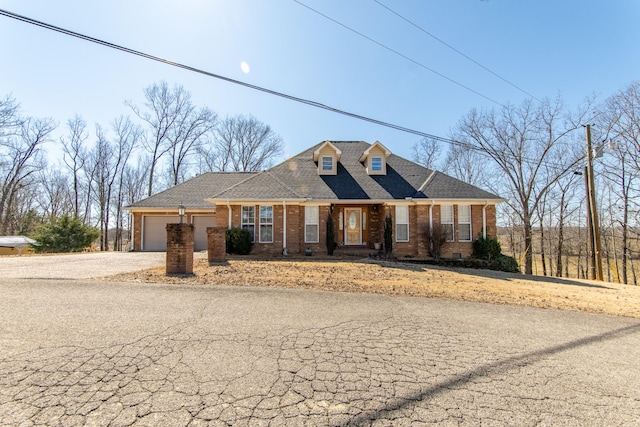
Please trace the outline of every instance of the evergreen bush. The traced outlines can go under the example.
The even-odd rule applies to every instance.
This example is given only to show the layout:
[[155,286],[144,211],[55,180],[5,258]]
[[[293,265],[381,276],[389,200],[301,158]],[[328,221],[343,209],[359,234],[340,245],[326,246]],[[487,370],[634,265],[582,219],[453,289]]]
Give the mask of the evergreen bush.
[[336,246],[335,237],[334,223],[331,215],[329,214],[326,225],[326,239],[327,255],[333,255]]
[[95,228],[83,223],[80,219],[70,217],[66,215],[57,219],[53,219],[49,224],[44,224],[39,227],[33,237],[39,244],[33,246],[36,253],[44,253],[78,252],[89,246],[100,236],[100,232]]
[[393,233],[393,221],[392,217],[389,213],[385,218],[384,229],[384,246],[385,254],[391,254],[393,249],[392,235]]
[[513,257],[501,254],[489,262],[489,269],[506,272],[515,273],[520,273],[520,269],[518,263]]
[[239,228],[235,228],[227,229],[225,234],[226,242],[226,252],[230,254],[246,255],[250,253],[252,248],[251,236],[250,232],[246,229]]
[[495,259],[501,255],[501,246],[498,240],[489,236],[485,237],[478,237],[473,243],[473,250],[472,257],[479,259],[487,260],[491,260]]

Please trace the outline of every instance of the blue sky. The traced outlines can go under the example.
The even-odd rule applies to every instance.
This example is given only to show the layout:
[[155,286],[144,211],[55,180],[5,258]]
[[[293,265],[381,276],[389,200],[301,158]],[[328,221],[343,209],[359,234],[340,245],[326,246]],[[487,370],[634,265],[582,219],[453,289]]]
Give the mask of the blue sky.
[[[98,1],[74,0],[0,0],[0,8],[163,58],[365,116],[445,137],[470,108],[493,108],[499,105],[423,68],[428,67],[502,104],[522,102],[528,96],[442,45],[371,0],[299,0],[305,4],[403,54],[424,67],[399,56],[363,38],[291,0],[120,0]],[[77,113],[90,124],[106,125],[117,116],[132,113],[122,102],[127,99],[142,105],[142,89],[159,80],[181,84],[190,91],[196,104],[209,106],[221,115],[251,114],[272,127],[285,141],[285,155],[293,155],[325,139],[380,141],[394,153],[408,158],[418,137],[299,104],[191,72],[156,63],[0,16],[0,96],[12,94],[28,115],[52,117],[62,125]],[[390,8],[538,98],[561,96],[571,108],[593,93],[602,100],[640,77],[640,2],[636,0],[587,1],[567,0],[378,0]],[[57,148],[52,144],[48,148],[54,155]]]

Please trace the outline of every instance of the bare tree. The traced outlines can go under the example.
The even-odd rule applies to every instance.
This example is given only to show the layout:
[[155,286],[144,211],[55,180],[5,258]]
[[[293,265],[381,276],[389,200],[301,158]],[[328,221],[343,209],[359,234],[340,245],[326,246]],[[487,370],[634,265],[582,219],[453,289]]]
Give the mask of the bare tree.
[[126,104],[147,124],[148,130],[143,140],[144,146],[150,155],[150,167],[148,177],[148,188],[147,195],[153,195],[157,169],[162,158],[168,153],[172,156],[171,162],[172,182],[177,183],[182,175],[189,156],[195,151],[203,136],[215,123],[215,114],[206,108],[196,108],[191,101],[191,94],[183,86],[175,85],[171,89],[165,81],[161,81],[144,89],[145,100],[145,109],[141,109],[128,100]]
[[583,156],[570,136],[570,132],[580,127],[588,110],[588,105],[573,116],[565,113],[561,101],[558,99],[537,104],[532,101],[526,101],[518,107],[507,106],[498,111],[485,111],[471,110],[459,123],[457,127],[458,132],[487,154],[500,169],[502,178],[498,192],[506,192],[509,197],[508,203],[521,222],[525,247],[524,262],[524,272],[532,275],[532,230],[534,209],[551,186],[562,176],[573,170]]
[[630,225],[634,204],[640,195],[640,190],[637,184],[640,178],[640,81],[636,81],[607,99],[599,116],[600,125],[614,142],[606,157],[606,165],[603,171],[604,177],[609,180],[616,194],[615,201],[616,206],[611,206],[608,212],[616,217],[616,222],[620,227],[621,232],[622,260],[622,283],[628,283],[628,271],[631,254],[630,249]]
[[67,138],[63,137],[59,139],[63,147],[63,161],[71,173],[71,177],[73,190],[73,216],[77,219],[80,215],[81,183],[81,172],[84,166],[87,155],[87,150],[84,144],[88,138],[88,134],[86,130],[86,123],[80,116],[76,115],[67,122],[68,134]]
[[[471,144],[460,143],[450,146],[444,164],[444,172],[466,183],[477,186],[485,184],[492,174],[492,168],[487,166],[487,161],[490,160],[485,154],[479,151]],[[462,140],[463,136],[456,136],[454,140]]]
[[413,160],[417,163],[429,169],[438,169],[438,161],[442,150],[441,145],[442,143],[432,138],[427,138],[425,137],[418,141],[412,146]]
[[101,250],[109,250],[109,231],[111,224],[112,201],[115,197],[117,206],[115,210],[117,221],[121,212],[120,202],[122,197],[122,192],[116,188],[121,184],[126,164],[140,135],[140,130],[128,118],[120,117],[113,122],[112,126],[115,136],[111,142],[106,133],[100,126],[96,126],[96,143],[91,153],[91,163],[93,171],[93,190],[99,213],[99,222],[102,234],[100,244]]
[[42,213],[50,220],[66,215],[74,213],[73,193],[70,189],[68,176],[63,173],[59,167],[49,167],[40,171],[39,178],[40,185],[38,189],[38,194],[39,206]]
[[205,140],[206,135],[214,128],[217,122],[217,115],[212,111],[206,107],[198,108],[191,104],[185,104],[184,108],[178,112],[178,116],[168,135],[169,151],[171,162],[170,169],[172,180],[171,184],[176,185],[184,180],[189,166],[189,158],[196,153]]
[[123,241],[122,235],[123,225],[123,205],[125,197],[125,176],[128,168],[127,163],[132,153],[136,147],[142,135],[142,130],[129,119],[121,116],[113,122],[113,129],[115,133],[115,138],[114,143],[116,147],[117,157],[113,177],[109,185],[109,191],[116,197],[115,212],[116,223],[115,232],[114,249],[121,250]]
[[0,158],[3,159],[0,164],[0,234],[14,233],[14,204],[18,199],[20,192],[30,185],[35,185],[35,176],[45,165],[44,159],[42,155],[42,145],[49,140],[51,132],[55,129],[56,125],[52,119],[25,118],[21,120],[15,135],[4,136],[0,140]]
[[272,130],[270,126],[263,123],[251,116],[241,116],[228,117],[216,126],[214,139],[212,145],[201,149],[201,155],[206,156],[211,160],[212,170],[225,171],[258,171],[271,167],[275,159],[283,153],[283,142],[281,137]]
[[0,138],[15,134],[15,131],[18,129],[22,119],[19,114],[19,105],[15,99],[7,95],[4,99],[0,99]]

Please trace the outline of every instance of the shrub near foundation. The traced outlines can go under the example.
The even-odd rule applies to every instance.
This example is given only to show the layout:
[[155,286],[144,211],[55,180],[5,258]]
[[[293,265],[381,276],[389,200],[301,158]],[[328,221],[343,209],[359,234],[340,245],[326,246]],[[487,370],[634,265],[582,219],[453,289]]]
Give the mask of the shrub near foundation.
[[246,255],[250,253],[252,248],[251,236],[248,230],[239,228],[232,228],[227,230],[225,235],[226,239],[226,252],[230,254]]
[[472,258],[484,261],[486,261],[481,263],[484,267],[492,270],[516,273],[520,272],[519,266],[517,262],[513,257],[502,254],[501,250],[501,246],[498,240],[489,236],[487,237],[478,237],[473,243],[473,249]]

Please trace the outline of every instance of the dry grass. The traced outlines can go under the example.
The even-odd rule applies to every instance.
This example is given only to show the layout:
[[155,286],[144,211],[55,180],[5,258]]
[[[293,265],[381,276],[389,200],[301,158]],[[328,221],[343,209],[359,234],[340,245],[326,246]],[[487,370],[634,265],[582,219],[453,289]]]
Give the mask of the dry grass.
[[194,259],[194,275],[185,277],[179,276],[166,276],[164,267],[111,277],[118,280],[163,283],[179,283],[212,286],[224,285],[282,287],[347,292],[358,292],[397,295],[447,298],[472,301],[582,311],[640,318],[640,287],[581,280],[518,275],[483,270],[465,269],[450,270],[432,266],[410,265],[399,263],[374,262],[366,260],[355,261],[313,260],[230,260],[223,264],[210,266],[205,259]]

